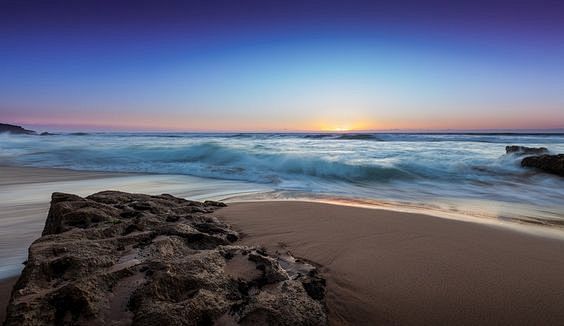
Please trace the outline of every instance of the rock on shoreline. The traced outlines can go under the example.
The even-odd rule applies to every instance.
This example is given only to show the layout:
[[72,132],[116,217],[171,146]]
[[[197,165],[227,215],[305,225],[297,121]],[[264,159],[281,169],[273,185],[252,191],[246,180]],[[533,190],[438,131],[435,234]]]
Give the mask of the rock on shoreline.
[[193,202],[168,195],[152,196],[111,191],[105,191],[83,198],[71,194],[54,193],[43,235],[30,246],[28,260],[20,278],[14,288],[8,309],[5,325],[42,325],[46,324],[141,325],[323,325],[327,323],[325,304],[325,280],[319,277],[315,267],[285,254],[270,255],[259,248],[234,245],[240,235],[213,216],[213,211],[225,204],[217,202]]

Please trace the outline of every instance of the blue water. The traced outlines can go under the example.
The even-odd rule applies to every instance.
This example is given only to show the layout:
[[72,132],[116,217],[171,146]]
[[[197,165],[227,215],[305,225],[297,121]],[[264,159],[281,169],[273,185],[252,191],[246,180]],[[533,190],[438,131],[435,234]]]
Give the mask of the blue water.
[[29,166],[66,168],[84,170],[181,174],[220,179],[239,180],[262,184],[283,192],[353,198],[396,201],[405,203],[448,202],[475,200],[500,203],[506,206],[525,205],[550,218],[564,219],[564,178],[519,167],[519,156],[505,154],[505,145],[543,146],[555,153],[564,153],[564,135],[558,134],[360,134],[202,134],[180,133],[94,133],[90,134],[62,134],[51,136],[22,136],[0,134],[0,163]]

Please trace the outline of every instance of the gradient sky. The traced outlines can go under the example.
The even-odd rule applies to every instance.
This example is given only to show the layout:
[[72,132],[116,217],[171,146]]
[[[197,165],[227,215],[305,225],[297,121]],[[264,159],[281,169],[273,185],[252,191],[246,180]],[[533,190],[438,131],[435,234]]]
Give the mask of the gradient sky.
[[94,1],[86,0],[52,1],[2,0],[0,4],[0,121],[54,129],[222,131],[266,131],[424,129],[535,129],[564,127],[564,1],[288,1]]

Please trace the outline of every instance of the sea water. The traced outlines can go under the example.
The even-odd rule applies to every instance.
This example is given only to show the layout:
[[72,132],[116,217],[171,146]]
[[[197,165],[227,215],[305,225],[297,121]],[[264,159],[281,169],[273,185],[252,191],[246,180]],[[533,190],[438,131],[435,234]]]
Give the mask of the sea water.
[[491,217],[564,224],[564,178],[520,167],[521,156],[515,154],[505,155],[505,145],[521,145],[533,147],[547,147],[552,153],[564,153],[564,135],[558,134],[378,133],[373,134],[257,133],[87,133],[71,134],[70,133],[44,136],[0,134],[0,164],[98,171],[135,172],[195,176],[214,179],[242,181],[260,186],[270,190],[250,198],[288,198],[315,199],[324,198],[409,207],[423,207]]

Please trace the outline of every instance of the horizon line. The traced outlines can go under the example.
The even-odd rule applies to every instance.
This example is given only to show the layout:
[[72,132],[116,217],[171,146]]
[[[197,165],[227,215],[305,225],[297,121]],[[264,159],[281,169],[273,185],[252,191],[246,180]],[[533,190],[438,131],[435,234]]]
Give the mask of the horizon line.
[[[226,130],[213,129],[205,130],[188,129],[186,130],[164,129],[123,129],[101,126],[93,126],[89,125],[79,126],[67,126],[55,124],[49,124],[45,125],[41,124],[25,124],[20,125],[26,128],[40,128],[42,132],[62,132],[67,133],[80,132],[103,133],[117,133],[121,132],[126,133],[235,133],[246,134],[279,133],[295,134],[304,133],[337,134],[357,133],[359,134],[366,133],[513,133],[517,134],[522,133],[564,133],[564,127],[548,128],[469,128],[465,129],[449,128],[401,128],[379,129],[361,129],[337,130],[295,129],[247,130],[236,130],[238,129]],[[50,127],[54,129],[44,129]]]

